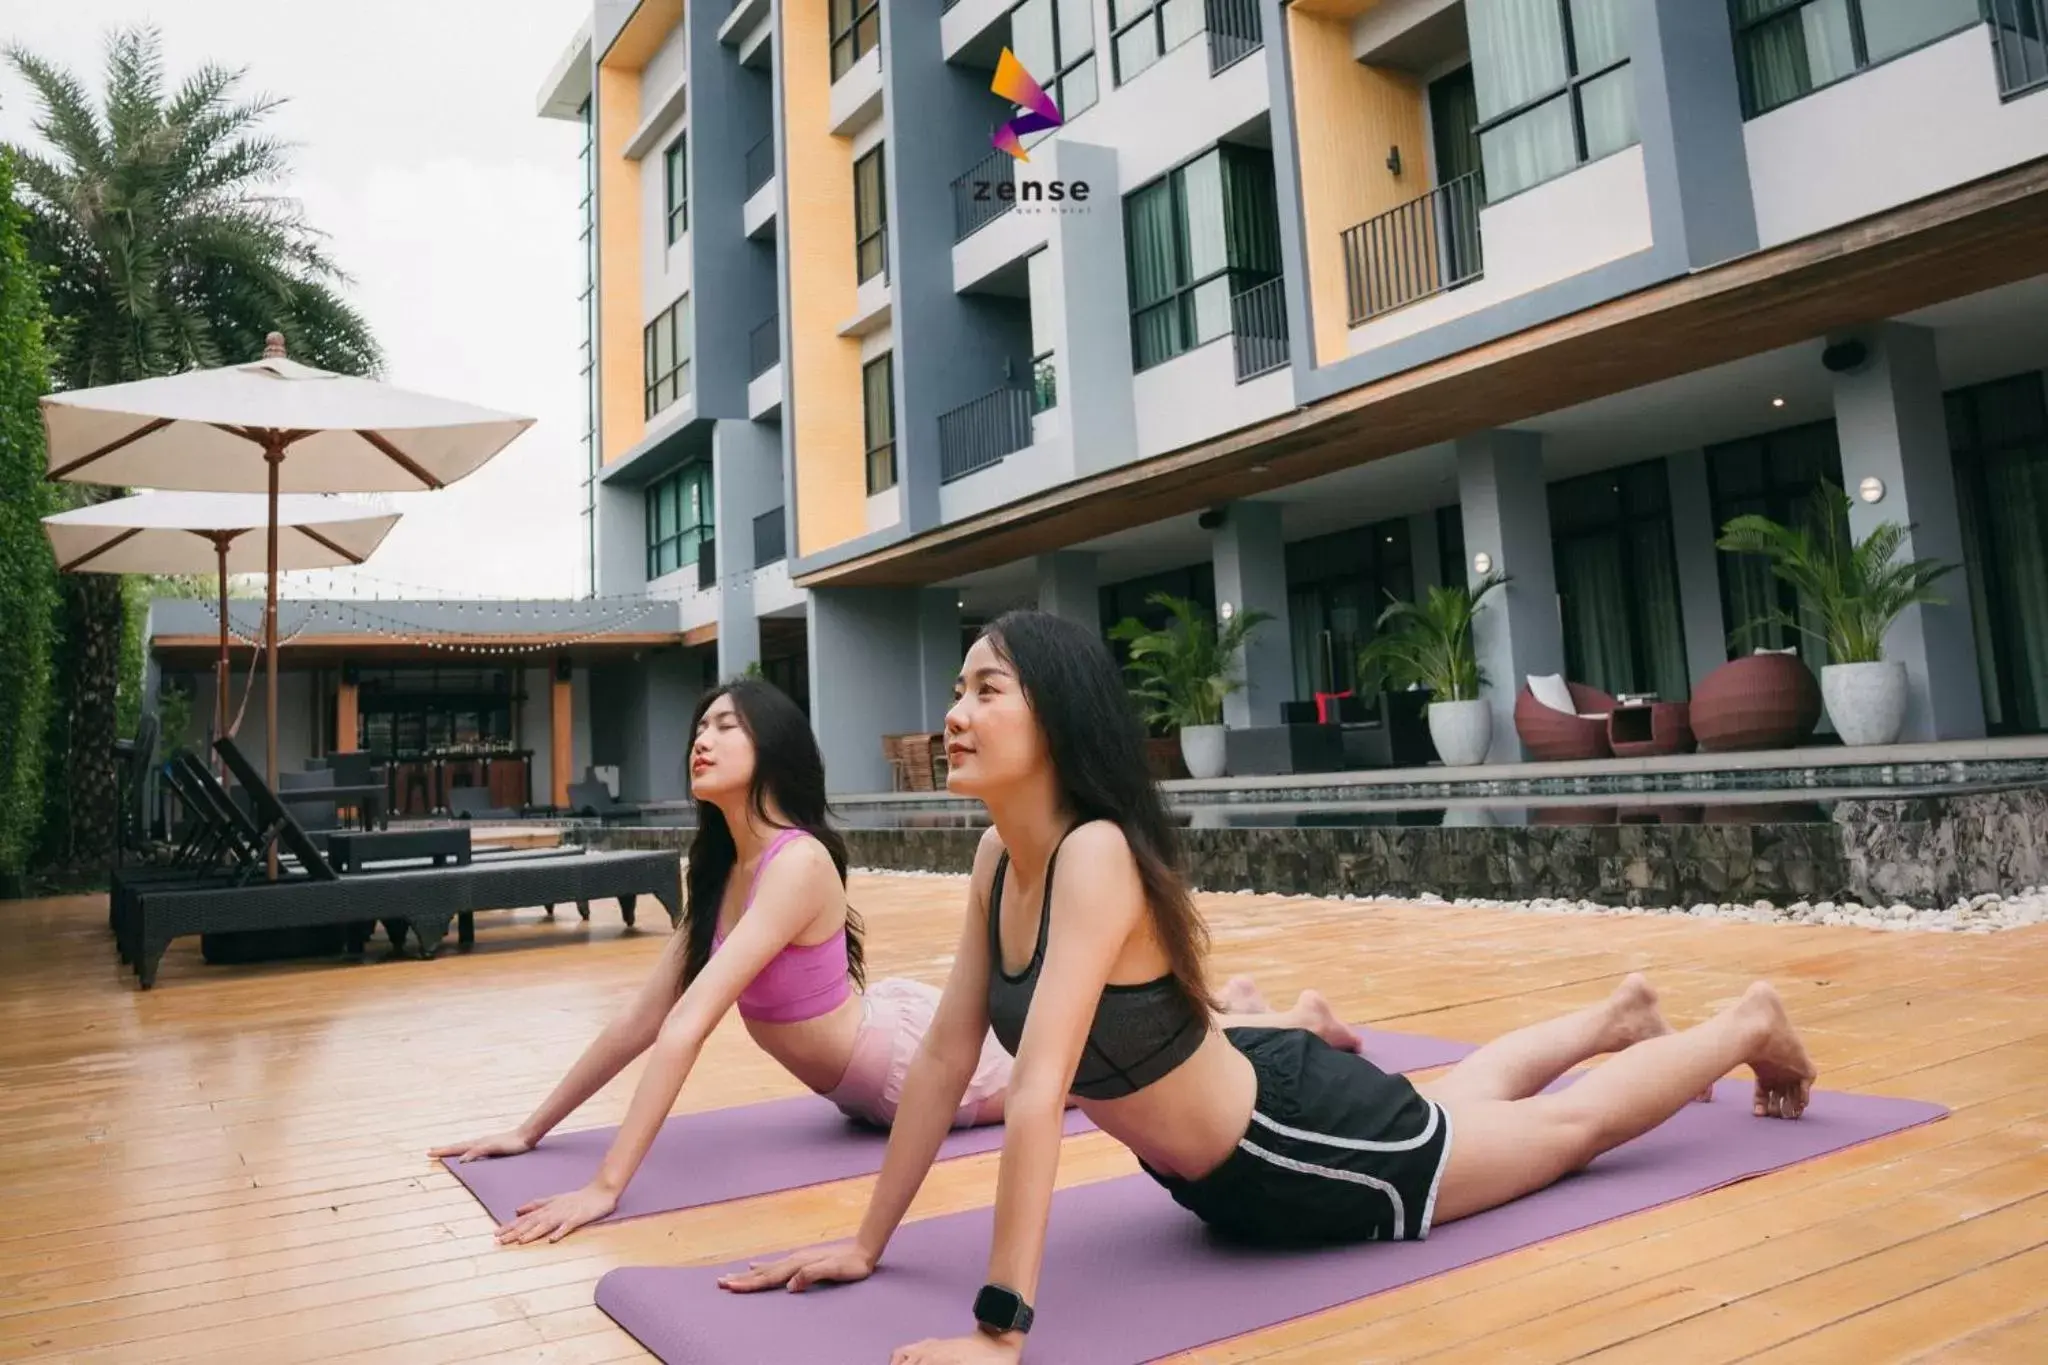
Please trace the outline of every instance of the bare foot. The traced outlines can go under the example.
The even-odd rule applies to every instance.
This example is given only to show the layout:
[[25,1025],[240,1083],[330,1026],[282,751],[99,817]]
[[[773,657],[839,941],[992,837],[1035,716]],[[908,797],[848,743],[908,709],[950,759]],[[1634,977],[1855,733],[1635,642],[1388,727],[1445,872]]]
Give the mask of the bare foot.
[[1797,1119],[1807,1107],[1817,1072],[1792,1023],[1776,990],[1766,982],[1753,983],[1743,997],[1742,1008],[1754,1014],[1759,1041],[1748,1063],[1756,1078],[1754,1112],[1757,1116]]
[[1227,981],[1218,996],[1224,1013],[1247,1015],[1269,1013],[1270,1007],[1249,976],[1234,976]]
[[[1670,1034],[1675,1031],[1661,1013],[1657,993],[1641,973],[1631,973],[1615,990],[1608,1002],[1612,1017],[1611,1051],[1618,1051],[1649,1039]],[[1711,1102],[1715,1094],[1710,1086],[1693,1098],[1698,1102]]]
[[1332,1046],[1342,1050],[1356,1052],[1361,1049],[1363,1041],[1358,1033],[1340,1020],[1325,998],[1315,991],[1303,991],[1289,1015],[1298,1021],[1295,1026],[1315,1033]]

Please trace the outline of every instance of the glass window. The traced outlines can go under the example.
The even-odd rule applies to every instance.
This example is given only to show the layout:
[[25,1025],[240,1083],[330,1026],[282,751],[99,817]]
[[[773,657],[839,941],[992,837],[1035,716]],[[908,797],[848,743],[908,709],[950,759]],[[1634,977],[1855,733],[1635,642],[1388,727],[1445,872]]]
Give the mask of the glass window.
[[868,494],[873,495],[895,486],[897,479],[894,444],[893,355],[885,352],[863,368],[863,399],[866,448],[866,483]]
[[1163,55],[1204,30],[1205,16],[1202,0],[1110,0],[1116,83],[1127,83],[1159,60]]
[[1656,460],[1554,483],[1547,490],[1568,677],[1611,694],[1650,692],[1667,701],[1689,698],[1689,682],[1665,461]]
[[831,0],[831,76],[834,81],[843,76],[860,57],[877,46],[879,39],[879,0]]
[[650,580],[695,565],[706,541],[714,539],[712,484],[712,470],[709,461],[696,460],[650,484],[644,493],[647,552],[647,575]]
[[[1810,519],[1812,492],[1823,479],[1841,487],[1843,478],[1835,424],[1830,420],[1707,448],[1706,453],[1715,536],[1736,516],[1755,512],[1788,526],[1805,524]],[[1815,673],[1828,662],[1824,647],[1809,636],[1773,625],[1749,631],[1745,627],[1775,609],[1800,617],[1817,629],[1818,617],[1793,588],[1777,579],[1763,557],[1720,553],[1719,560],[1723,610],[1731,659],[1764,648],[1796,647]]]
[[854,165],[857,274],[857,280],[862,283],[878,274],[886,274],[888,261],[887,232],[885,147],[877,146]]
[[[1069,122],[1094,104],[1098,96],[1091,8],[1089,0],[1025,0],[1011,14],[1011,47],[1020,64],[1047,90],[1065,121]],[[1046,130],[1027,138],[1027,147],[1050,137],[1055,130]]]
[[1478,110],[1481,162],[1489,201],[1497,201],[1568,172],[1582,164],[1635,144],[1639,140],[1629,48],[1628,0],[1469,0],[1467,9]]
[[1755,116],[1881,62],[1982,21],[1981,0],[1734,0],[1737,51],[1747,115]]
[[666,242],[672,246],[688,228],[687,178],[687,132],[669,146],[664,156],[665,201],[667,220]]
[[2048,732],[2048,544],[2039,532],[2048,519],[2048,398],[2041,373],[2035,372],[1951,392],[1947,396],[1947,427],[1952,450],[1962,535],[1964,571],[1943,581],[1941,594],[1953,603],[1968,593],[1988,728],[1995,734]]
[[645,327],[643,340],[645,397],[644,415],[650,418],[691,392],[690,371],[690,295],[685,295]]
[[1232,331],[1232,297],[1279,274],[1278,224],[1270,151],[1223,143],[1127,197],[1125,214],[1134,360],[1143,370]]

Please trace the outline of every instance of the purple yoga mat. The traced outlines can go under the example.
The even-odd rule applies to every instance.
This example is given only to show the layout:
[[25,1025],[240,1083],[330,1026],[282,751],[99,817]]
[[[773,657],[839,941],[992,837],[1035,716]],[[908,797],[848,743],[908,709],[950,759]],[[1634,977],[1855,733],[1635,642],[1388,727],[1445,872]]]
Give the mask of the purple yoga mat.
[[[886,1150],[887,1134],[851,1121],[832,1105],[813,1095],[675,1116],[666,1121],[608,1222],[701,1206],[878,1172]],[[601,1128],[553,1135],[522,1156],[444,1165],[473,1193],[500,1226],[512,1220],[518,1207],[531,1200],[580,1188],[595,1175],[617,1129]],[[1366,1056],[1384,1070],[1411,1072],[1455,1062],[1474,1050],[1472,1045],[1419,1035],[1363,1030]],[[940,1149],[939,1160],[998,1150],[1003,1142],[1001,1125],[952,1131]],[[1066,1118],[1066,1133],[1092,1131],[1093,1125],[1076,1108]]]
[[[1940,1118],[1945,1108],[1912,1101],[1822,1092],[1799,1121],[1754,1118],[1750,1110],[1751,1082],[1727,1079],[1711,1104],[1693,1104],[1653,1132],[1600,1158],[1587,1171],[1503,1208],[1436,1228],[1425,1241],[1283,1252],[1250,1250],[1218,1241],[1143,1174],[1059,1191],[1055,1194],[1027,1359],[1071,1365],[1134,1365],[1308,1315],[1608,1220],[1687,1197]],[[598,1282],[596,1304],[668,1365],[773,1361],[780,1365],[884,1365],[894,1347],[929,1337],[959,1336],[972,1330],[971,1302],[985,1276],[994,1216],[984,1208],[903,1226],[875,1276],[862,1284],[740,1295],[718,1289],[715,1279],[734,1267],[616,1269]]]

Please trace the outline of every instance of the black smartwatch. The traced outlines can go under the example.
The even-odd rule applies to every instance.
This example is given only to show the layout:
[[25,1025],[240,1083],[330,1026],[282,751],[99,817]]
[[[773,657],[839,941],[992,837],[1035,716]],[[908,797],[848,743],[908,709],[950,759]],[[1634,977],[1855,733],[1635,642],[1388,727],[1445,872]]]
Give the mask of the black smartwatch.
[[1033,1310],[1015,1290],[990,1282],[982,1287],[975,1298],[974,1315],[981,1325],[996,1334],[1012,1332],[1028,1333],[1034,1316]]

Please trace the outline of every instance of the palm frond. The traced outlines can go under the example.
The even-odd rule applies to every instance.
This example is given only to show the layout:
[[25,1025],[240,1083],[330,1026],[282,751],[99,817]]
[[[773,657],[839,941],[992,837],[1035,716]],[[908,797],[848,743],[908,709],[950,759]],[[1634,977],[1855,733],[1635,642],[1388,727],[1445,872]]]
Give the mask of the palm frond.
[[1879,523],[1859,542],[1849,532],[1850,499],[1839,487],[1825,481],[1815,490],[1804,525],[1789,528],[1761,516],[1747,515],[1729,520],[1716,544],[1725,552],[1766,557],[1776,577],[1792,585],[1814,612],[1818,627],[1775,608],[1738,627],[1738,638],[1754,639],[1757,631],[1772,625],[1790,629],[1822,642],[1832,663],[1876,662],[1883,658],[1883,639],[1899,616],[1915,605],[1939,605],[1944,600],[1932,593],[1933,584],[1958,566],[1929,559],[1900,560],[1910,541],[1911,527],[1893,522]]

